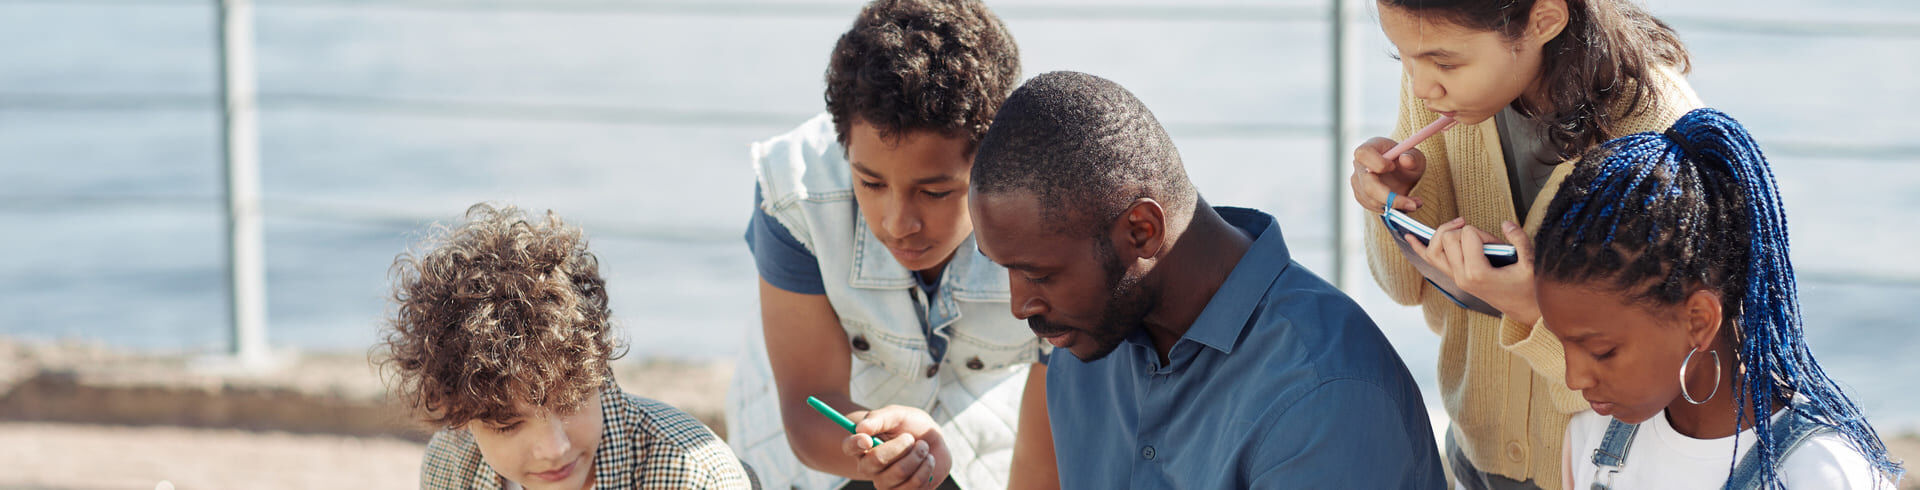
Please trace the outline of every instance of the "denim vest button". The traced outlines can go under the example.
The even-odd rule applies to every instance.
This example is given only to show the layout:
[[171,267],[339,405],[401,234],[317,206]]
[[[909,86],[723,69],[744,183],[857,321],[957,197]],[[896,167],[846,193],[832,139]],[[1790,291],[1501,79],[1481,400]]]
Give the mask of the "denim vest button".
[[931,378],[936,377],[939,367],[938,363],[933,365],[929,366],[926,373],[926,377]]
[[863,336],[857,335],[852,339],[851,344],[852,348],[859,351],[866,351],[870,349],[870,344]]
[[1146,460],[1150,460],[1154,459],[1155,455],[1155,449],[1150,445],[1148,446],[1144,446],[1141,452],[1142,458]]
[[980,370],[984,368],[984,362],[977,356],[972,358],[967,361],[966,365],[969,369],[976,370]]

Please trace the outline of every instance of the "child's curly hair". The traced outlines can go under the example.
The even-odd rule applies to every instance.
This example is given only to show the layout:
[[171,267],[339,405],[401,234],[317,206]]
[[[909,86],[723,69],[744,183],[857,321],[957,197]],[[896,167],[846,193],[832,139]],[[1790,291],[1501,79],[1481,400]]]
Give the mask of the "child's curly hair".
[[532,219],[513,206],[502,209],[483,203],[468,208],[465,222],[453,228],[437,223],[419,247],[398,256],[389,272],[396,278],[392,298],[398,306],[376,354],[379,367],[396,371],[397,394],[420,418],[439,427],[458,428],[474,420],[501,423],[516,417],[516,401],[568,414],[610,380],[609,361],[616,358],[617,341],[612,338],[608,300],[596,257],[587,250],[584,236],[549,210],[543,219]]
[[979,0],[875,0],[864,7],[850,29],[837,40],[827,68],[825,99],[842,145],[848,144],[852,125],[857,119],[875,127],[883,138],[895,139],[914,131],[929,131],[951,137],[966,137],[970,150],[983,136],[1001,104],[1013,90],[1020,74],[1019,50],[1004,23]]

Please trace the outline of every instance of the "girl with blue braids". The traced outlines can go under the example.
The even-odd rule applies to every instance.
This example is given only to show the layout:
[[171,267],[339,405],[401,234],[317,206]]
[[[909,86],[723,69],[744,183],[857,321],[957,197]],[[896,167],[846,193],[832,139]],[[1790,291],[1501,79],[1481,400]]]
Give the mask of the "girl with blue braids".
[[1520,248],[1536,274],[1536,294],[1546,326],[1563,343],[1566,385],[1586,398],[1594,411],[1575,415],[1567,429],[1563,472],[1567,488],[1891,488],[1902,472],[1856,404],[1824,372],[1805,344],[1784,211],[1770,168],[1755,140],[1732,118],[1709,108],[1687,112],[1665,133],[1645,132],[1610,140],[1583,157],[1547,208],[1532,251]]

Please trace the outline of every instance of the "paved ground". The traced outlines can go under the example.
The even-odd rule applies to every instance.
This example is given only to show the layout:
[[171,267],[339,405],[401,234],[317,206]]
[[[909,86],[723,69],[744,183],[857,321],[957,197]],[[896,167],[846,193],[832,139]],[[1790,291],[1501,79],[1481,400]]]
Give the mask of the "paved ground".
[[153,489],[163,480],[182,490],[213,489],[396,489],[417,488],[419,463],[424,445],[394,438],[365,438],[231,430],[8,422],[0,424],[0,488],[99,489]]

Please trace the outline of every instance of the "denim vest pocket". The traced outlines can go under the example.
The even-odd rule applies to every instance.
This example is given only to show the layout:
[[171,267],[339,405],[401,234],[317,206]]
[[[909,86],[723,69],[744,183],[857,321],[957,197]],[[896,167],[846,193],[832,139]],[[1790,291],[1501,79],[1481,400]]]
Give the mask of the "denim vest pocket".
[[[1012,366],[1037,362],[1037,355],[1040,349],[1040,342],[1030,329],[1014,322],[975,322],[967,329],[953,329],[949,331],[949,352],[963,357],[952,357],[952,363],[972,371],[983,372],[993,372]],[[970,301],[960,300],[958,304],[963,317],[981,318],[986,315],[996,315],[1007,316],[1011,321],[1011,315],[1007,301]],[[991,326],[1000,328],[980,328]]]
[[858,320],[842,319],[843,328],[848,332],[850,342],[858,341],[866,345],[866,349],[852,348],[853,360],[850,383],[850,396],[857,402],[872,407],[894,404],[920,407],[924,408],[933,396],[933,391],[937,386],[924,372],[931,360],[927,357],[925,340],[874,327]]

